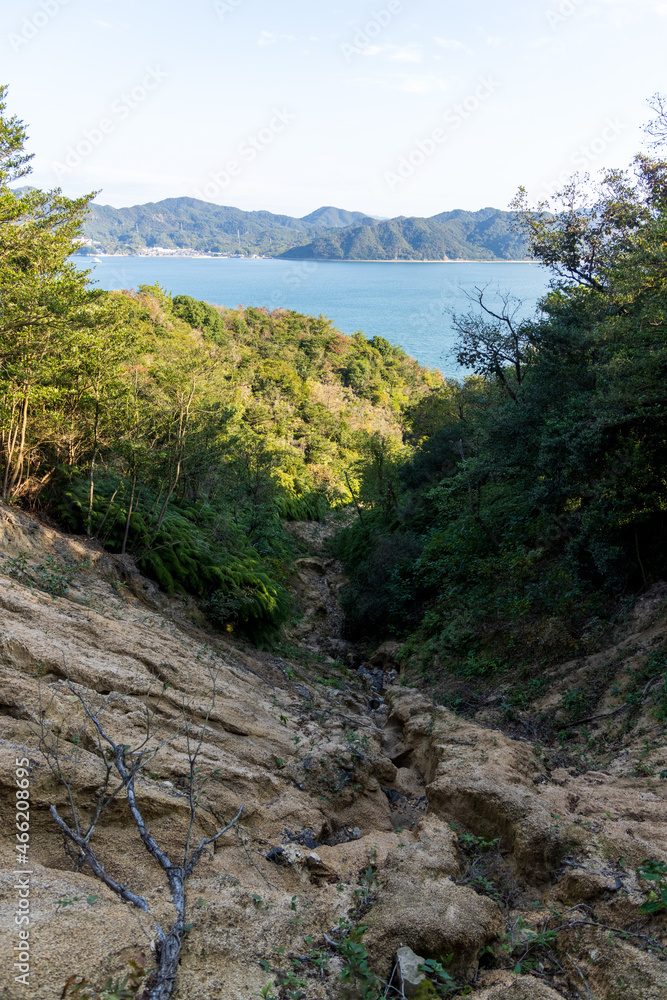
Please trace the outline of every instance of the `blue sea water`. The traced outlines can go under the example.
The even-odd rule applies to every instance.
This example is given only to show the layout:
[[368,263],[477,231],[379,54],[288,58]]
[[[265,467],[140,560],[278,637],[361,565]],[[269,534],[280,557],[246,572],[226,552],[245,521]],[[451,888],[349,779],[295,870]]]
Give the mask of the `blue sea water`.
[[500,305],[499,295],[509,293],[522,302],[520,313],[524,318],[534,314],[537,302],[547,288],[550,275],[537,264],[517,263],[334,262],[220,258],[102,257],[96,264],[85,258],[73,258],[79,267],[92,267],[91,277],[102,289],[128,289],[157,282],[171,294],[184,294],[228,307],[245,306],[291,309],[306,314],[327,316],[346,335],[360,330],[368,337],[381,335],[421,362],[453,376],[458,370],[450,352],[454,338],[451,320],[452,313],[468,312],[472,307],[465,293],[474,293],[475,287],[488,287],[484,298],[492,305]]

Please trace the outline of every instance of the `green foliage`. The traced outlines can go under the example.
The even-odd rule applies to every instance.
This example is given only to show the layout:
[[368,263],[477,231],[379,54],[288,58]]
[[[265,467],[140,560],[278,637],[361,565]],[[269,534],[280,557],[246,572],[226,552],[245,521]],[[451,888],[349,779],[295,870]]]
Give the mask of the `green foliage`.
[[[391,634],[406,641],[402,654],[411,671],[462,708],[474,708],[479,692],[500,676],[509,687],[509,703],[518,703],[545,664],[595,651],[631,595],[667,574],[667,550],[659,541],[667,528],[667,491],[662,470],[667,462],[667,412],[664,406],[664,379],[667,372],[667,280],[663,256],[667,235],[667,164],[641,157],[635,163],[636,179],[611,171],[590,194],[570,185],[556,214],[518,205],[536,258],[552,268],[555,278],[535,321],[516,324],[511,300],[491,309],[481,291],[477,297],[478,313],[458,318],[458,354],[474,371],[458,385],[449,382],[411,404],[409,412],[416,452],[398,458],[390,473],[392,503],[377,488],[379,465],[369,450],[357,474],[363,514],[339,535],[334,549],[346,565],[349,583],[343,597],[348,635],[377,642]],[[584,717],[595,703],[595,690],[566,691],[562,710],[572,722]],[[667,711],[667,696],[658,684],[651,691],[657,714]],[[356,368],[348,367],[348,380],[365,363],[369,381],[373,371],[361,354]],[[534,677],[522,672],[529,662],[536,664]]]
[[443,259],[443,255],[457,259],[516,259],[526,256],[526,243],[521,235],[513,231],[511,214],[493,209],[444,213],[431,219],[407,218],[378,222],[360,213],[328,208],[319,210],[304,218],[292,218],[267,212],[246,212],[236,208],[214,205],[188,198],[175,198],[153,204],[117,209],[93,203],[85,234],[93,239],[93,252],[127,252],[143,247],[190,248],[206,253],[279,255],[286,250],[289,257],[348,259]]
[[[349,501],[348,481],[369,440],[381,442],[376,465],[400,445],[403,409],[430,391],[437,378],[382,338],[344,337],[327,320],[281,310],[217,308],[186,295],[172,296],[158,285],[140,286],[136,293],[89,291],[86,276],[68,262],[89,198],[69,201],[56,192],[14,194],[6,185],[28,171],[23,124],[5,115],[5,88],[0,95],[0,496],[45,508],[68,529],[96,538],[115,553],[128,554],[167,591],[196,595],[215,627],[241,629],[257,642],[272,642],[291,611],[285,582],[295,550],[284,521],[322,518],[331,507]],[[8,564],[22,580],[61,596],[70,582],[69,571],[48,560],[39,568]],[[372,386],[350,377],[357,365],[372,372]]]
[[381,996],[380,987],[380,982],[370,968],[368,952],[363,942],[363,936],[367,928],[360,924],[350,929],[339,945],[338,952],[345,964],[341,978],[346,987],[346,995],[352,1000],[377,1000]]
[[133,1000],[141,990],[148,974],[147,970],[135,960],[130,960],[128,964],[131,970],[122,977],[109,977],[99,992],[85,977],[71,976],[63,988],[62,998],[72,997],[76,1000]]
[[9,557],[5,560],[3,568],[6,573],[25,585],[35,587],[48,593],[54,598],[63,596],[78,574],[90,565],[90,561],[84,560],[78,563],[73,560],[65,558],[62,562],[58,562],[53,556],[48,556],[43,562],[30,565],[28,561],[28,553],[21,552],[15,557]]
[[652,914],[667,909],[667,866],[664,862],[644,861],[637,871],[638,877],[654,884],[648,898],[640,907],[640,913]]
[[205,302],[200,301],[186,295],[178,295],[173,298],[173,314],[182,319],[192,327],[201,329],[205,336],[217,344],[225,343],[226,339],[225,332],[225,325],[219,311]]
[[524,974],[530,971],[541,968],[549,950],[555,942],[560,931],[560,927],[548,929],[538,930],[530,926],[523,918],[519,917],[512,926],[501,946],[501,950],[507,954],[513,966],[514,974]]
[[651,651],[642,667],[628,669],[629,682],[625,694],[625,701],[630,706],[630,710],[633,715],[639,712],[647,699],[657,720],[663,723],[667,720],[667,651],[663,646]]
[[436,996],[445,997],[461,990],[454,979],[446,970],[444,966],[452,961],[453,953],[439,961],[435,959],[427,959],[419,967],[419,971],[424,973],[428,977],[418,986],[416,997],[422,996],[426,998],[430,996]]
[[[258,642],[270,641],[291,613],[285,581],[295,549],[283,521],[322,518],[329,508],[348,500],[348,476],[369,441],[381,440],[380,465],[400,438],[402,406],[428,392],[435,377],[381,338],[343,337],[328,320],[280,310],[216,308],[186,295],[171,296],[157,285],[141,286],[136,293],[88,292],[85,275],[66,262],[88,200],[72,201],[34,191],[17,197],[5,185],[26,171],[25,130],[18,120],[5,117],[4,90],[0,93],[0,141],[6,173],[0,173],[0,217],[4,237],[20,235],[20,240],[0,252],[0,430],[0,494],[7,499],[25,498],[54,512],[66,528],[95,537],[114,552],[132,554],[142,569],[168,591],[198,596],[214,626],[241,629]],[[14,574],[56,596],[64,594],[71,576],[51,560],[39,567],[11,566]],[[369,366],[373,385],[349,378],[356,365]]]

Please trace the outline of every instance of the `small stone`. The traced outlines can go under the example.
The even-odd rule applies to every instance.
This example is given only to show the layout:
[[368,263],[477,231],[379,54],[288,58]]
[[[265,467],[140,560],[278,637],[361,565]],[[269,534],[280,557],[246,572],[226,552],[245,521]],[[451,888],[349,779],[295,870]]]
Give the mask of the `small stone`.
[[414,996],[420,983],[426,978],[424,974],[419,971],[418,967],[424,963],[425,959],[416,955],[412,949],[408,947],[403,947],[398,949],[397,956],[400,984],[405,997],[409,998]]
[[354,827],[351,834],[351,839],[354,840],[359,840],[361,837],[361,832],[359,827]]

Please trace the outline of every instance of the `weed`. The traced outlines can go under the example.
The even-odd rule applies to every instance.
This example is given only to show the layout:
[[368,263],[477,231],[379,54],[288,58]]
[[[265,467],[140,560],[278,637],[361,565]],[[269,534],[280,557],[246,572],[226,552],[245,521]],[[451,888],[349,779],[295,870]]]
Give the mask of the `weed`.
[[419,967],[419,971],[424,973],[433,987],[435,995],[446,996],[448,993],[459,992],[459,987],[452,976],[447,972],[444,966],[450,964],[453,958],[453,953],[447,956],[441,956],[441,962],[434,959],[429,959],[423,962]]
[[89,981],[82,977],[72,976],[66,983],[61,996],[62,1000],[69,997],[78,1000],[133,1000],[141,988],[148,974],[147,970],[135,960],[130,960],[129,964],[130,970],[125,976],[116,978],[108,977],[101,991],[97,992]]
[[17,556],[6,560],[5,564],[5,571],[15,579],[26,585],[33,586],[48,593],[54,598],[63,596],[79,572],[90,566],[90,560],[85,560],[79,563],[66,559],[61,566],[54,557],[50,556],[42,563],[31,566],[28,563],[28,553],[20,552]]
[[351,927],[346,920],[340,926],[348,925],[349,931],[338,946],[338,953],[346,964],[340,976],[348,988],[347,993],[348,997],[354,997],[360,1000],[376,1000],[381,996],[379,980],[370,969],[368,952],[362,940],[364,934],[367,928],[363,926]]
[[28,576],[28,552],[18,552],[17,556],[7,558],[4,564],[4,571],[10,576],[20,581],[24,578]]
[[655,884],[655,888],[651,889],[648,900],[644,902],[640,908],[641,913],[651,914],[667,909],[667,866],[664,862],[644,861],[637,871],[638,876],[644,880]]
[[268,910],[275,907],[275,904],[269,904],[265,903],[260,895],[253,893],[251,897],[253,905],[257,910]]
[[54,904],[56,908],[56,912],[59,912],[69,906],[74,906],[74,903],[79,900],[80,897],[76,896],[71,898],[63,898],[56,900]]
[[371,863],[360,875],[358,881],[358,888],[353,891],[356,898],[359,909],[363,912],[368,906],[371,896],[372,890],[376,887],[377,879],[377,873],[374,866]]
[[260,992],[253,994],[256,997],[262,998],[262,1000],[278,1000],[277,995],[273,991],[273,986],[276,984],[268,984],[261,988]]
[[[549,949],[556,939],[560,928],[539,931],[534,929],[525,921],[519,917],[512,926],[501,947],[512,959],[513,965],[513,971],[517,974],[532,970],[542,970],[543,964],[541,960],[544,950]],[[519,952],[519,958],[513,957]]]

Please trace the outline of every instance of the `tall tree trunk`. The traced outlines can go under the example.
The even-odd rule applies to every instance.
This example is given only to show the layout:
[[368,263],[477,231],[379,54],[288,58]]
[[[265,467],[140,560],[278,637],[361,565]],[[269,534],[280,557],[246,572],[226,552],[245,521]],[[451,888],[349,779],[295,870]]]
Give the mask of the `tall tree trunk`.
[[125,555],[129,533],[131,516],[132,512],[134,499],[137,476],[136,467],[133,474],[131,496],[126,519],[124,535],[121,551],[121,555]]
[[11,493],[20,482],[24,459],[28,409],[28,399],[26,395],[23,401],[22,409],[21,430],[21,435],[18,453],[15,461],[14,470],[8,485],[7,494]]
[[361,523],[363,524],[364,522],[362,511],[361,507],[358,501],[358,499],[353,490],[350,483],[347,471],[344,472],[344,473],[348,488],[351,495],[355,504],[356,509]]
[[9,487],[9,479],[14,451],[19,430],[19,421],[15,422],[16,406],[15,400],[13,400],[12,405],[10,423],[7,435],[7,442],[5,452],[5,468],[3,480],[2,494],[3,498],[7,498]]
[[96,398],[96,402],[93,449],[90,466],[89,475],[89,500],[87,526],[87,537],[91,538],[94,489],[94,475],[98,438],[99,414],[99,398]]

